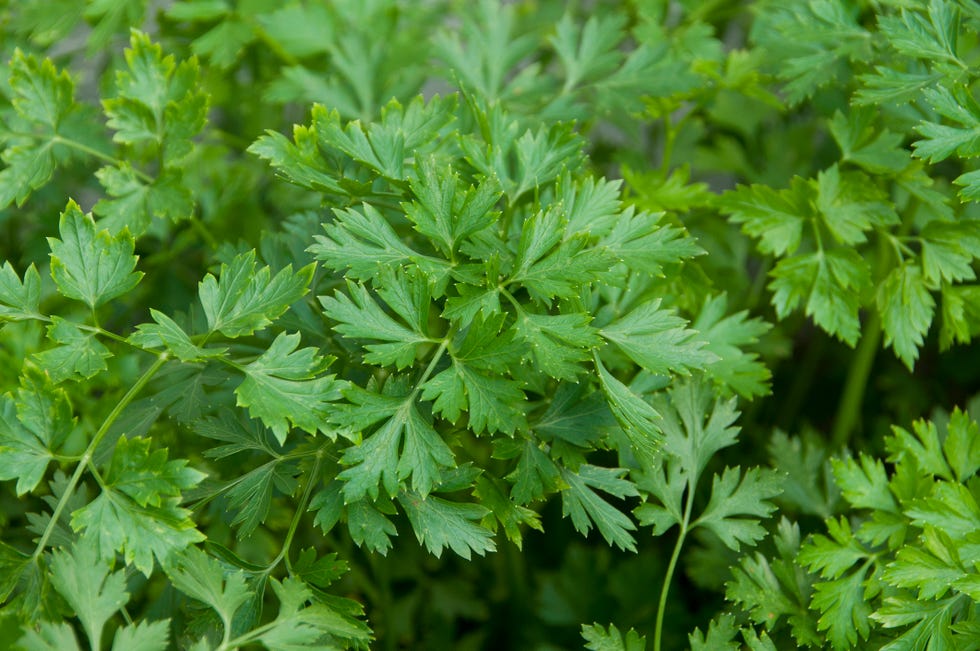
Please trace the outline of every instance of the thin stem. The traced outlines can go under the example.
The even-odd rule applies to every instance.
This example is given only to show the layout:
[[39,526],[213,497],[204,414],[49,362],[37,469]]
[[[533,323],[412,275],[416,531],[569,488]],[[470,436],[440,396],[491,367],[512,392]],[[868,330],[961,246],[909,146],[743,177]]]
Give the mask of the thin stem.
[[415,395],[420,391],[423,384],[427,381],[434,371],[436,366],[441,359],[448,346],[448,336],[446,339],[442,340],[439,347],[436,351],[415,387],[411,395],[411,399],[414,400]]
[[[74,140],[66,138],[59,135],[52,137],[52,142],[64,145],[86,154],[104,162],[112,164],[120,167],[124,165],[124,161]],[[151,176],[140,170],[131,167],[132,171],[138,178],[147,183],[152,183],[156,180]]]
[[666,572],[661,592],[656,619],[654,639],[654,651],[661,651],[663,623],[670,586],[688,530],[693,505],[695,490],[697,482],[697,477],[693,477],[688,483],[685,508],[683,520],[679,525],[679,533]]
[[[126,164],[124,161],[74,140],[57,135],[51,141],[67,146],[104,162],[121,167]],[[196,216],[192,215],[189,219],[192,227],[212,250],[217,250],[219,244],[217,240]],[[156,179],[152,176],[134,167],[129,166],[136,177],[148,184],[154,183]]]
[[664,122],[665,137],[660,170],[661,174],[666,177],[670,169],[679,124],[675,125],[669,113],[664,118]]
[[881,322],[877,311],[873,306],[869,311],[869,317],[857,350],[852,360],[846,379],[841,400],[839,404],[832,432],[831,444],[833,448],[840,448],[847,444],[859,419],[867,383],[881,338]]
[[291,576],[293,572],[288,552],[298,527],[299,523],[306,511],[314,488],[317,485],[322,461],[322,453],[317,453],[313,467],[309,474],[309,478],[302,497],[297,507],[284,540],[282,549],[280,553],[280,557],[285,560],[287,570]]
[[108,415],[83,454],[65,490],[54,509],[51,518],[42,534],[32,557],[32,561],[36,562],[43,552],[51,535],[89,463],[94,455],[96,449],[111,427],[125,409],[142,390],[168,359],[167,353],[162,353],[127,392]]
[[213,251],[217,251],[220,245],[218,241],[203,222],[195,215],[191,214],[188,220],[192,228],[204,241],[207,246]]

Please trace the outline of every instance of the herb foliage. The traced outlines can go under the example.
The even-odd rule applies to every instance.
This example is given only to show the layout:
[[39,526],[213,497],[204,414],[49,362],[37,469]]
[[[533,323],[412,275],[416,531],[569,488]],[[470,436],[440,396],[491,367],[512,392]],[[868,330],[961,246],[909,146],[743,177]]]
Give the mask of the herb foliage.
[[718,649],[832,648],[971,649],[977,644],[976,474],[980,467],[975,336],[980,330],[976,67],[980,56],[980,10],[967,1],[649,2],[271,2],[28,1],[0,3],[0,47],[9,63],[0,90],[0,488],[0,640],[17,649],[461,648]]

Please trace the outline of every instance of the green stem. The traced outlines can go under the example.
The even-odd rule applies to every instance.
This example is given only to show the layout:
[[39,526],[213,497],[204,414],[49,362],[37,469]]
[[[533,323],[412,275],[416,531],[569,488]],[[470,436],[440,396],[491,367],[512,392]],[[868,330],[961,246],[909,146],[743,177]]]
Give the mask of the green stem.
[[94,454],[98,446],[113,424],[125,409],[142,390],[168,359],[167,353],[162,353],[127,392],[111,411],[87,447],[55,508],[49,521],[37,544],[32,560],[36,562],[42,554],[52,533]]
[[309,474],[309,478],[300,502],[297,507],[286,535],[279,557],[285,560],[287,570],[292,576],[293,572],[288,553],[297,530],[299,523],[306,511],[314,488],[318,483],[322,461],[322,452],[317,454],[313,467]]
[[853,431],[858,422],[867,383],[880,342],[882,332],[880,318],[873,305],[869,310],[870,315],[864,328],[864,332],[849,368],[833,427],[831,441],[832,448],[836,449],[845,446],[849,441]]
[[414,400],[419,391],[432,374],[447,349],[450,337],[448,336],[440,342],[440,344],[416,385],[409,399]]
[[[57,134],[52,140],[53,143],[61,144],[93,157],[104,162],[121,167],[125,164],[124,161],[74,140],[66,138]],[[136,176],[146,183],[153,183],[155,179],[151,176],[135,168],[131,168]]]
[[666,178],[669,172],[672,160],[673,152],[679,124],[674,126],[671,116],[669,114],[664,117],[664,123],[665,137],[660,170],[661,174]]
[[661,592],[656,619],[654,638],[654,651],[661,651],[663,623],[670,586],[689,527],[697,478],[693,478],[693,481],[688,481],[685,509],[683,520],[679,525],[679,533],[666,572]]
[[[59,135],[53,137],[52,142],[66,146],[105,162],[120,167],[126,164],[124,161],[74,140]],[[197,217],[192,215],[189,220],[192,227],[212,250],[217,250],[219,244],[217,240]],[[131,166],[132,171],[139,179],[148,184],[154,183],[156,179],[150,175],[136,168]]]
[[188,220],[192,228],[204,241],[207,246],[213,251],[217,251],[220,246],[218,241],[203,222],[195,215],[191,214]]

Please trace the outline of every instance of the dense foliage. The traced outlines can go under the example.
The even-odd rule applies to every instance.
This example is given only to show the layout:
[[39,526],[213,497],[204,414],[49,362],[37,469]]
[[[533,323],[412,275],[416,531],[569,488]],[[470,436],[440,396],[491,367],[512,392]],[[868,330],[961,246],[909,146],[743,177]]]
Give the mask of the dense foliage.
[[7,62],[0,97],[0,643],[24,650],[443,649],[962,649],[980,649],[980,345],[980,207],[980,6],[970,0],[551,1],[347,0],[0,0],[0,54]]

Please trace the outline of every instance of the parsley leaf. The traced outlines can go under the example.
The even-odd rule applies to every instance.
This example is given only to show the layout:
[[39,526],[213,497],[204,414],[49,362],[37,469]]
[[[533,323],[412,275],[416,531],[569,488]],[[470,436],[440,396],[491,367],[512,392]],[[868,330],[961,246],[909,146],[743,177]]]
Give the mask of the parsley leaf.
[[199,284],[200,298],[210,332],[218,332],[232,338],[248,335],[265,328],[307,293],[313,274],[313,266],[309,265],[294,273],[290,265],[273,275],[267,265],[256,270],[255,250],[236,255],[230,264],[222,264],[218,278],[208,273]]
[[265,352],[241,368],[246,377],[235,390],[238,405],[248,408],[250,415],[259,419],[272,430],[280,444],[285,442],[290,425],[312,434],[318,431],[328,431],[328,403],[339,399],[343,383],[321,373],[329,361],[320,356],[315,348],[310,347],[298,349],[301,337],[298,333],[292,334],[280,333]]
[[51,253],[51,274],[62,294],[67,297],[83,301],[93,309],[132,290],[143,277],[143,273],[134,271],[138,257],[134,255],[134,240],[126,231],[112,236],[105,230],[97,230],[91,215],[84,215],[75,202],[70,200],[59,220],[60,239],[49,238]]

